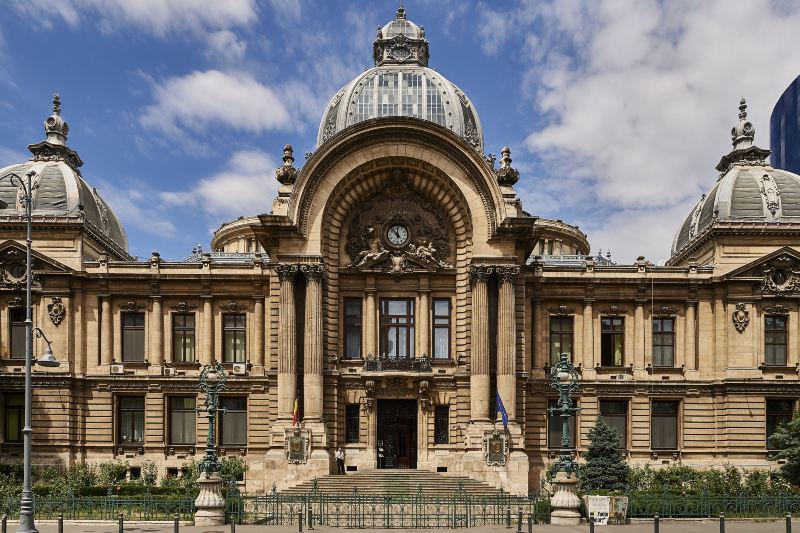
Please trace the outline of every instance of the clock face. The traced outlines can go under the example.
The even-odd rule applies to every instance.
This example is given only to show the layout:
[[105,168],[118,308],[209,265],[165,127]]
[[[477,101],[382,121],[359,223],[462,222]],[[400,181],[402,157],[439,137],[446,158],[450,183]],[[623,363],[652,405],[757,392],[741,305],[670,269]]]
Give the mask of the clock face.
[[406,227],[400,224],[395,224],[390,226],[387,233],[387,238],[390,243],[395,246],[402,246],[408,241],[409,233]]

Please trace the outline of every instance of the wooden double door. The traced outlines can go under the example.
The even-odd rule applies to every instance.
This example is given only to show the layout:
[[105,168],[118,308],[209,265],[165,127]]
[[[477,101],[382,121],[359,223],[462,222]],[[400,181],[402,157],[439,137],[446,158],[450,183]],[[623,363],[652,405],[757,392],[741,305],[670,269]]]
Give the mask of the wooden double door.
[[378,412],[377,429],[378,438],[377,455],[377,464],[378,468],[416,469],[417,449],[417,412],[418,408],[416,400],[383,400],[379,399],[377,408]]

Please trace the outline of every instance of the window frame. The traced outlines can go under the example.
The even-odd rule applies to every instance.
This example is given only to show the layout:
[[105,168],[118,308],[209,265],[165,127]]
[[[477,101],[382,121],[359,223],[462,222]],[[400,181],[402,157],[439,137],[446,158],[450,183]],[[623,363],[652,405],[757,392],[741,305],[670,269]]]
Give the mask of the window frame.
[[[362,358],[363,346],[363,325],[364,321],[363,302],[363,297],[348,297],[343,298],[342,304],[343,326],[343,339],[342,351],[345,359],[352,360],[356,360]],[[349,343],[350,335],[353,335],[357,339],[358,351],[357,355],[350,354],[349,349]],[[354,314],[348,313],[348,303],[353,304],[358,301],[358,315]]]
[[[680,449],[680,426],[679,422],[681,417],[681,400],[666,399],[664,400],[651,400],[650,413],[651,418],[650,423],[650,442],[651,450],[660,451],[676,451]],[[674,447],[658,447],[654,445],[654,420],[657,418],[671,418],[674,417],[674,437],[675,443]],[[655,413],[655,404],[673,404],[675,407],[675,414]]]
[[434,445],[445,445],[450,444],[450,405],[444,404],[442,405],[436,405],[434,412]]
[[[601,367],[621,367],[625,365],[625,316],[600,316],[601,333],[600,342],[600,351]],[[606,336],[611,338],[609,346],[612,352],[609,356],[615,358],[609,363],[605,351],[607,345]],[[619,362],[616,361],[614,349],[617,337],[619,338],[620,354],[620,358]],[[606,330],[605,326],[607,322],[612,329]]]
[[[671,368],[675,366],[676,354],[676,331],[677,321],[675,316],[653,316],[651,322],[651,366],[659,368]],[[670,356],[671,364],[656,364],[656,347],[661,348],[661,361],[664,361],[663,349],[670,348],[671,351]],[[663,326],[665,321],[671,322],[671,331],[665,332]],[[667,338],[671,338],[671,344],[666,344],[662,341]],[[656,322],[660,323],[659,330],[657,333],[655,326]],[[662,342],[656,342],[657,339]]]
[[[218,434],[218,442],[220,447],[229,447],[242,448],[247,447],[248,441],[249,430],[248,417],[248,396],[220,396],[220,407],[224,407],[226,410],[219,419]],[[226,417],[231,413],[235,413],[244,417],[243,441],[239,442],[226,442],[224,438],[224,429]],[[244,404],[242,408],[232,408],[224,406],[227,401],[240,401]]]
[[[175,363],[193,363],[197,362],[197,332],[196,328],[197,324],[196,313],[190,312],[177,312],[171,314],[172,338],[172,361]],[[186,359],[186,348],[185,341],[189,333],[191,333],[192,343],[192,359]],[[192,326],[178,325],[176,319],[180,318],[187,319],[185,318],[192,317]],[[183,341],[179,347],[179,340]]]
[[[26,308],[24,307],[8,307],[9,347],[9,358],[15,360],[20,360],[24,361],[26,357],[25,342],[27,332],[26,323]],[[22,336],[20,350],[18,355],[14,347],[16,335]],[[14,315],[18,315],[16,318]]]
[[[788,363],[788,325],[789,319],[788,315],[782,314],[772,314],[764,314],[764,365],[770,367],[785,367]],[[769,362],[769,347],[782,347],[782,360],[777,362]],[[768,328],[768,323],[777,321],[781,320],[784,327],[781,329]],[[768,342],[774,335],[778,335],[782,336],[782,342]]]
[[[3,398],[4,403],[3,408],[3,442],[13,444],[21,444],[24,438],[23,434],[25,411],[25,400],[24,393],[20,392],[5,392]],[[9,414],[10,410],[16,412],[18,421],[16,431],[18,435],[18,439],[13,439],[9,438],[9,431],[10,427]],[[9,399],[13,397],[19,399],[20,404],[10,405]]]
[[[562,450],[561,439],[563,431],[563,424],[560,414],[551,414],[550,407],[557,407],[559,399],[547,399],[546,417],[547,429],[547,448],[550,450]],[[575,450],[578,441],[576,433],[577,423],[577,413],[573,412],[569,417],[571,446],[569,450]],[[557,419],[558,423],[558,436],[555,445],[551,442],[553,436],[553,421]],[[573,407],[577,407],[578,402],[573,398],[572,403]]]
[[[765,446],[768,451],[772,451],[777,450],[771,444],[771,438],[775,431],[779,426],[792,421],[796,407],[796,400],[791,398],[766,398],[765,405]],[[779,411],[774,409],[770,410],[770,403],[774,405],[779,402],[789,402],[791,408],[787,411]],[[775,421],[770,425],[770,418],[782,418],[785,420]],[[772,432],[769,431],[772,424]]]
[[[628,436],[629,410],[630,402],[626,399],[612,398],[598,399],[598,410],[599,416],[603,417],[607,424],[618,430],[620,429],[616,425],[612,425],[609,421],[621,417],[624,419],[624,427],[623,431],[620,435],[620,443],[619,450],[628,450]],[[604,403],[607,406],[611,404],[619,404],[624,405],[623,413],[615,413],[603,412]]]
[[[416,355],[415,347],[416,337],[415,329],[416,325],[415,315],[416,307],[414,298],[381,298],[379,304],[380,310],[379,315],[379,350],[381,358],[385,358],[401,360],[406,359],[414,359]],[[401,355],[399,351],[399,342],[395,349],[395,354],[392,358],[385,350],[389,340],[389,333],[392,328],[398,330],[395,335],[395,343],[400,339],[400,330],[405,330],[406,350],[405,355]],[[406,313],[402,315],[394,315],[388,314],[389,304],[393,302],[404,302],[406,305]],[[393,320],[403,319],[407,322],[401,323],[392,321]]]
[[[168,445],[173,446],[196,446],[197,442],[197,414],[196,410],[197,406],[197,397],[188,395],[175,395],[173,396],[168,396],[167,404],[168,410]],[[177,442],[173,440],[173,431],[175,420],[175,416],[176,412],[181,413],[187,413],[191,412],[194,422],[194,440],[191,442]],[[176,410],[173,406],[173,400],[178,399],[185,399],[190,398],[194,401],[194,408],[183,408]]]
[[[574,315],[549,315],[548,333],[549,335],[548,339],[550,358],[549,356],[550,366],[554,366],[559,363],[561,353],[565,352],[569,354],[569,360],[573,361],[574,345]],[[559,349],[557,355],[554,351],[554,340],[558,339],[562,342],[558,345],[563,347],[565,338],[569,338],[569,350]],[[560,323],[567,320],[569,324],[569,329],[560,328],[554,329],[554,323]]]
[[[144,311],[125,311],[120,314],[120,330],[121,338],[120,342],[121,356],[122,363],[142,363],[146,361],[146,336],[145,325],[146,319]],[[128,340],[134,335],[141,337],[141,354],[137,353],[133,354],[129,352]],[[134,323],[132,324],[127,323],[127,319],[139,319],[141,324]]]
[[360,442],[360,410],[361,408],[359,404],[345,404],[345,444],[356,444]]
[[[441,361],[450,359],[452,346],[452,302],[450,298],[441,297],[443,298],[433,298],[431,308],[431,323],[432,327],[431,338],[431,355],[432,359]],[[446,334],[446,354],[440,355],[437,351],[437,330],[443,330]],[[437,303],[446,303],[448,312],[444,315],[437,314]]]
[[[243,363],[247,362],[247,313],[223,313],[221,318],[222,322],[222,349],[223,363]],[[237,357],[239,353],[236,349],[236,339],[241,336],[242,345],[241,350],[241,360]],[[241,319],[242,325],[235,324],[231,325],[227,324],[227,319]],[[228,352],[229,344],[232,351]],[[233,341],[232,345],[229,341]]]
[[[145,441],[145,430],[146,424],[145,419],[146,409],[145,396],[141,395],[122,395],[116,397],[116,444],[122,446],[143,446]],[[141,412],[141,420],[142,424],[141,429],[141,441],[129,440],[122,439],[123,429],[123,412],[137,413]],[[123,407],[123,400],[127,399],[137,399],[141,400],[141,409],[136,409],[129,407]],[[136,423],[135,415],[131,420],[131,428],[135,431],[131,431],[131,435],[135,435]]]

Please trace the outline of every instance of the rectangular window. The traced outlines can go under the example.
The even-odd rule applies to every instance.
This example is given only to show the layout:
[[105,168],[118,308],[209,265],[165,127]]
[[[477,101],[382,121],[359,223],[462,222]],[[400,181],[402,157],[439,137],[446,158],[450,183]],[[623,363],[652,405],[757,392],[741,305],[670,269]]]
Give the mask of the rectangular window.
[[792,420],[794,409],[794,401],[786,399],[780,399],[776,400],[766,400],[766,446],[768,450],[775,449],[772,441],[772,437],[775,431],[780,425],[788,423]]
[[226,409],[220,420],[220,426],[219,430],[220,440],[220,445],[225,446],[247,446],[247,397],[222,397],[220,400],[220,407]]
[[[548,400],[548,407],[547,415],[548,427],[548,447],[552,449],[562,449],[563,418],[559,412],[552,413],[551,409],[559,407],[558,400]],[[570,413],[568,421],[570,449],[574,449],[576,440],[575,437],[575,413]],[[575,405],[573,400],[573,406]]]
[[25,359],[26,327],[25,323],[26,317],[26,312],[25,308],[9,308],[9,327],[10,349],[10,357],[14,359]]
[[357,404],[347,404],[345,407],[345,443],[358,443],[360,439],[360,406]]
[[451,301],[448,299],[433,299],[433,357],[439,359],[446,359],[450,358],[450,341],[451,319]]
[[652,321],[652,344],[653,342],[652,365],[655,367],[674,367],[675,327],[675,318],[654,318]]
[[449,411],[450,409],[448,405],[438,405],[435,407],[434,442],[436,444],[449,444]]
[[145,402],[144,397],[119,397],[117,406],[118,412],[117,418],[118,422],[117,440],[118,444],[142,444],[144,441],[144,422]]
[[357,359],[361,357],[362,343],[362,298],[344,298],[344,331],[345,341],[344,343],[345,357],[349,359]]
[[380,356],[387,358],[415,358],[414,315],[414,300],[406,299],[381,299],[380,304]]
[[194,445],[196,441],[196,416],[195,407],[196,401],[195,397],[169,397],[169,443],[173,445]]
[[246,314],[223,314],[223,362],[229,363],[240,362],[245,362],[246,358]]
[[679,402],[675,401],[657,401],[653,400],[651,407],[651,448],[656,450],[660,449],[669,450],[676,450],[678,439],[678,412]]
[[765,315],[764,337],[765,341],[765,364],[769,366],[787,366],[787,328],[788,316],[782,315]]
[[144,361],[145,355],[145,333],[144,329],[145,317],[144,313],[122,313],[121,317],[122,325],[122,362],[139,362]]
[[601,366],[622,366],[624,363],[624,318],[618,318],[606,317],[601,319]]
[[177,362],[196,362],[196,347],[195,316],[194,312],[187,314],[172,314],[172,321],[173,353],[173,360]]
[[5,423],[4,434],[4,438],[5,442],[22,442],[23,438],[22,432],[24,421],[24,394],[5,394],[4,419]]
[[561,353],[567,353],[570,360],[572,360],[573,344],[573,317],[550,316],[550,365],[556,365],[560,360]]
[[623,400],[600,400],[600,414],[608,425],[615,428],[620,438],[618,448],[623,449],[627,449],[627,424],[628,402]]

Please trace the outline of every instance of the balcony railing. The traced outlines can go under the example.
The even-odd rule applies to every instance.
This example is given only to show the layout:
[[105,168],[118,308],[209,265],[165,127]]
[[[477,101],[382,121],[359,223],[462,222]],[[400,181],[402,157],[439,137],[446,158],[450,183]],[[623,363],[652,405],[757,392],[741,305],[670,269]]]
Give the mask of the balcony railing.
[[431,359],[426,355],[416,358],[406,358],[376,357],[369,354],[364,361],[364,371],[371,371],[424,372],[432,372]]

